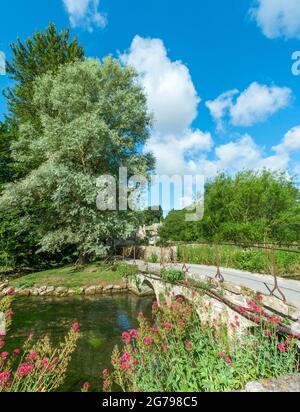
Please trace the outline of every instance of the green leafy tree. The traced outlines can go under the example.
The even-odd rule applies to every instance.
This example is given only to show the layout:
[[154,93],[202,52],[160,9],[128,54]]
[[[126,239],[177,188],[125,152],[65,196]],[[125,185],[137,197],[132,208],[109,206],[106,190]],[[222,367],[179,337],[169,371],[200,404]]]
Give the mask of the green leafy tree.
[[[79,60],[82,61],[84,57],[84,50],[78,43],[77,39],[70,39],[69,30],[58,31],[52,22],[44,32],[37,31],[32,37],[23,42],[19,39],[11,45],[12,57],[7,64],[7,73],[13,81],[13,86],[5,91],[9,112],[4,123],[0,123],[0,193],[5,183],[15,180],[27,174],[37,165],[29,163],[22,163],[12,152],[14,143],[18,140],[20,135],[24,136],[24,129],[30,124],[34,125],[34,131],[41,130],[40,118],[36,111],[36,107],[33,101],[34,93],[34,84],[37,78],[48,72],[55,74],[62,65]],[[0,266],[30,266],[38,264],[40,260],[35,253],[39,239],[33,217],[35,212],[32,207],[24,208],[20,204],[2,211],[0,218]],[[45,202],[35,206],[41,211],[47,207]],[[27,218],[32,213],[32,219]]]
[[261,172],[244,171],[232,176],[222,173],[207,183],[205,190],[205,213],[202,221],[190,223],[185,221],[185,211],[173,211],[166,219],[159,235],[165,240],[213,240],[243,242],[262,242],[266,241],[285,242],[294,242],[300,240],[300,195],[299,190],[294,180],[288,177],[283,173],[275,173],[265,170]]
[[16,43],[11,43],[12,57],[7,63],[6,71],[8,75],[14,82],[13,86],[9,88],[4,92],[8,100],[8,107],[9,113],[8,120],[10,127],[14,127],[14,133],[17,134],[19,125],[28,121],[38,123],[39,119],[35,112],[35,108],[33,102],[33,96],[34,90],[33,85],[37,77],[41,76],[47,72],[56,73],[60,66],[72,62],[84,59],[84,48],[78,44],[77,37],[71,40],[69,30],[57,31],[54,23],[50,23],[44,32],[40,31],[36,31],[31,38],[27,38],[24,43],[18,38]]
[[18,207],[34,210],[27,217],[28,223],[35,223],[40,240],[40,251],[54,253],[69,245],[73,245],[78,254],[80,263],[84,263],[91,257],[103,255],[112,239],[129,236],[137,224],[135,213],[114,211],[100,212],[95,205],[99,189],[96,183],[99,176],[108,174],[117,178],[121,166],[127,166],[129,176],[140,174],[147,176],[154,164],[152,154],[144,154],[141,150],[149,137],[150,117],[147,111],[146,97],[137,82],[137,75],[133,69],[122,67],[117,60],[108,57],[103,63],[92,59],[61,66],[56,75],[49,73],[39,78],[34,85],[33,106],[40,122],[29,121],[21,127],[19,137],[13,146],[13,156],[15,160],[31,167],[31,171],[21,179],[7,186],[0,201],[1,208]]

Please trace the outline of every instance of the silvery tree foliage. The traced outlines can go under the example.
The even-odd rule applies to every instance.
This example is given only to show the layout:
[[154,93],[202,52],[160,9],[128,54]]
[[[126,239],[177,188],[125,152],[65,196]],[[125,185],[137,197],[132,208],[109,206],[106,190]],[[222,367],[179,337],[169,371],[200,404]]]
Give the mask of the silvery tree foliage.
[[107,58],[102,62],[91,59],[62,66],[56,75],[47,74],[39,78],[34,85],[34,105],[39,121],[38,127],[34,122],[30,121],[20,126],[18,141],[13,144],[12,155],[15,161],[21,163],[30,172],[24,177],[16,182],[7,185],[0,200],[0,208],[10,208],[21,207],[25,210],[35,205],[36,213],[23,217],[23,226],[34,219],[41,236],[40,251],[56,252],[66,245],[74,245],[82,262],[90,257],[103,255],[111,240],[129,237],[137,224],[136,213],[129,211],[98,211],[96,201],[99,190],[96,183],[99,176],[104,175],[118,176],[120,167],[127,167],[129,176],[139,174],[147,177],[154,164],[152,154],[142,152],[149,135],[151,120],[147,108],[146,98],[137,80],[137,76],[133,69],[121,66],[119,62],[111,58]]

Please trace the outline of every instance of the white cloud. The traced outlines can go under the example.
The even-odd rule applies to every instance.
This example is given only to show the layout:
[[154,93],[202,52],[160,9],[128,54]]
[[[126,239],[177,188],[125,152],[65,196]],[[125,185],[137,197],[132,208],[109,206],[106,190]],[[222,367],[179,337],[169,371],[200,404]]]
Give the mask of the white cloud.
[[153,151],[157,161],[157,169],[160,174],[186,173],[189,168],[188,160],[197,154],[210,150],[213,144],[211,134],[193,129],[192,124],[198,113],[197,108],[201,100],[197,94],[188,68],[181,61],[171,61],[163,42],[159,39],[146,39],[136,35],[128,52],[121,56],[121,60],[126,64],[134,67],[140,75],[140,81],[145,90],[148,100],[148,106],[154,117],[153,133],[146,149]]
[[292,96],[292,92],[289,88],[283,87],[262,85],[254,81],[249,87],[237,96],[239,92],[236,90],[229,91],[222,94],[214,100],[206,102],[206,105],[209,109],[212,116],[215,120],[219,129],[222,128],[224,119],[227,115],[231,124],[235,126],[240,126],[247,127],[266,120],[269,117],[281,109],[285,108],[290,104]]
[[273,150],[280,154],[281,153],[290,153],[299,151],[300,153],[300,125],[293,128],[286,133],[282,141],[279,145],[273,147]]
[[255,18],[258,25],[262,30],[265,36],[271,39],[279,37],[283,37],[287,39],[294,38],[300,39],[300,7],[299,0],[255,0],[255,6],[251,10],[251,15]]
[[238,94],[239,94],[239,90],[235,89],[223,93],[214,100],[206,102],[206,105],[209,109],[213,118],[214,118],[217,124],[218,131],[222,131],[224,127],[223,123],[223,119],[226,114],[228,111],[228,109],[231,109],[233,105],[233,97]]
[[92,33],[94,27],[98,27],[103,28],[106,26],[107,22],[105,15],[99,12],[99,6],[100,0],[63,0],[64,5],[68,14],[69,14],[70,23],[72,27],[82,27]]
[[[251,136],[247,134],[225,144],[215,146],[210,133],[193,128],[193,122],[197,116],[197,110],[200,99],[196,91],[188,68],[181,61],[173,61],[169,58],[163,42],[159,39],[145,39],[138,36],[134,39],[128,52],[120,57],[123,63],[133,66],[138,72],[140,76],[140,81],[148,98],[148,104],[155,118],[152,134],[145,150],[151,150],[157,159],[157,173],[162,174],[202,174],[207,177],[213,177],[220,171],[225,170],[232,173],[245,169],[252,169],[259,170],[266,168],[273,170],[286,170],[291,159],[287,150],[281,151],[273,147],[271,155],[265,153],[265,148],[258,145]],[[225,93],[215,100],[206,103],[221,128],[224,117],[229,117],[230,121],[236,124],[250,124],[261,121],[289,103],[291,96],[291,91],[286,88],[280,88],[276,86],[269,87],[254,83],[242,93],[237,90],[231,90]]]

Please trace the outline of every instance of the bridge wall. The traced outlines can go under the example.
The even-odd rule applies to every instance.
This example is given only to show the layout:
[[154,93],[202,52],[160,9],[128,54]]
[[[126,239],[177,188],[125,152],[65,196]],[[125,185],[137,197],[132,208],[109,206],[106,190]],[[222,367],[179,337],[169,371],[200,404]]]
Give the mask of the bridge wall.
[[[248,289],[237,286],[227,282],[222,283],[211,279],[205,276],[200,279],[203,283],[209,283],[212,291],[216,292],[218,296],[224,298],[228,304],[215,297],[207,296],[202,290],[196,291],[187,286],[182,286],[167,284],[155,275],[149,275],[140,273],[137,277],[136,281],[130,283],[130,290],[139,295],[154,294],[159,305],[164,301],[171,303],[172,299],[177,296],[181,296],[193,303],[198,315],[202,322],[215,325],[226,324],[232,333],[244,333],[250,328],[256,326],[256,323],[244,317],[236,308],[237,306],[247,308],[249,300],[253,299],[255,293]],[[300,311],[294,307],[283,302],[277,298],[264,295],[261,295],[262,304],[266,313],[271,316],[275,315],[286,322],[287,319],[290,325],[291,331],[296,334],[300,334]],[[196,279],[199,281],[199,274]]]

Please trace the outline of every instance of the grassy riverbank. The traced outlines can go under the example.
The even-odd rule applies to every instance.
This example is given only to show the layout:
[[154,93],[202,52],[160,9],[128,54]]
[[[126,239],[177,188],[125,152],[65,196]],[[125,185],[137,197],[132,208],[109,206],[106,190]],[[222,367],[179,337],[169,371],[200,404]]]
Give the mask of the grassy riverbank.
[[10,282],[10,285],[17,288],[25,288],[45,286],[76,288],[93,285],[94,286],[100,285],[104,286],[109,285],[117,285],[121,283],[124,278],[132,268],[131,267],[127,268],[123,264],[115,262],[104,263],[102,262],[97,262],[84,266],[77,266],[71,265],[67,266],[34,273],[15,279]]

